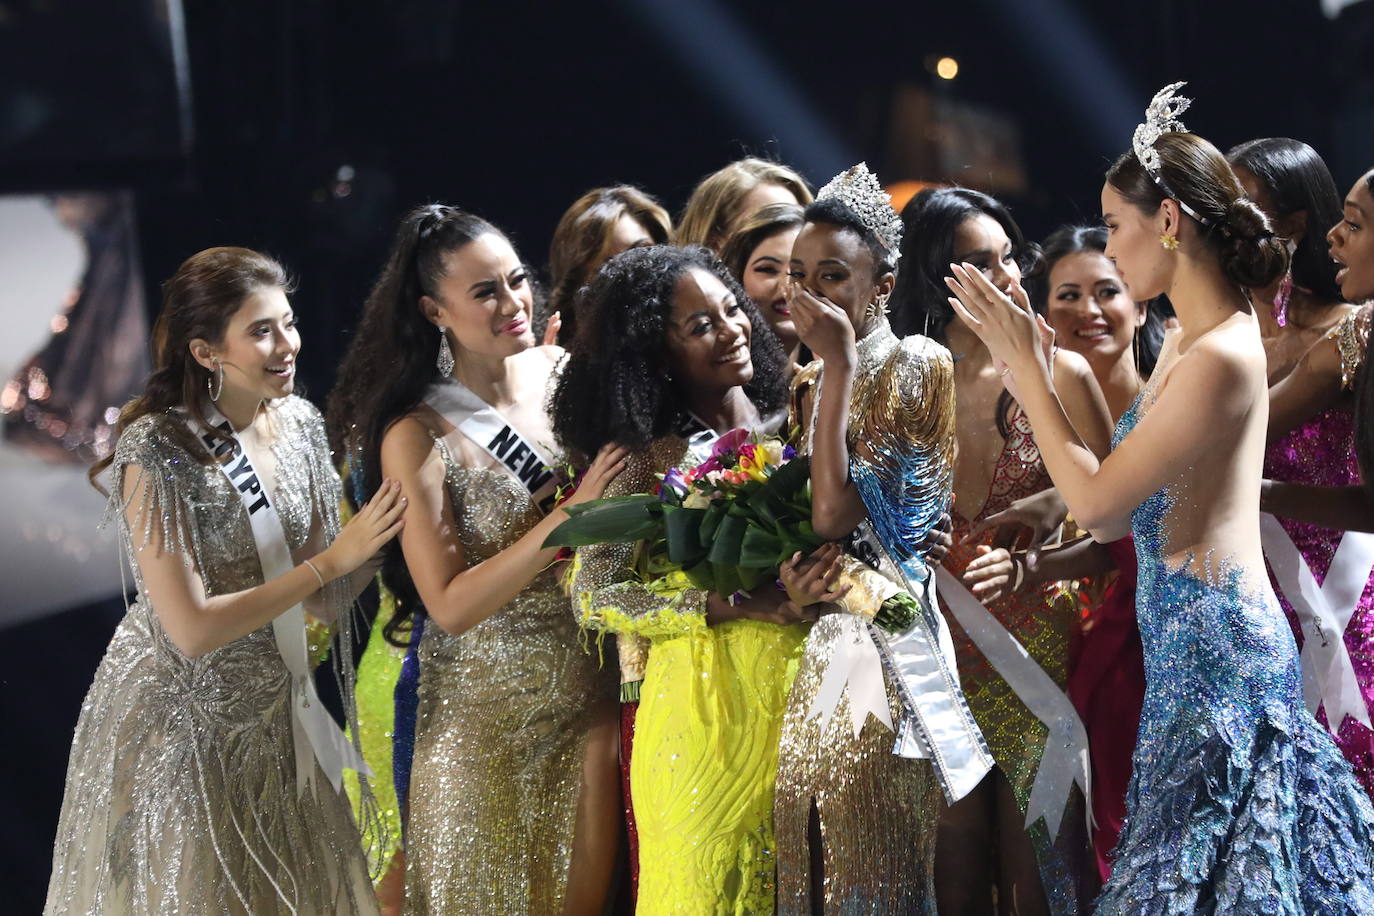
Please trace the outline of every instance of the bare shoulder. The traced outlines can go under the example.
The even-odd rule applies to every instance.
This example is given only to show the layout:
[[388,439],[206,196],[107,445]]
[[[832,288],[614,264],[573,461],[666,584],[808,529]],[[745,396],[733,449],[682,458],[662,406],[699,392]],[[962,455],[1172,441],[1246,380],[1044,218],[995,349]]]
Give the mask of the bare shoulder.
[[1062,384],[1068,381],[1084,384],[1090,379],[1095,380],[1090,366],[1085,357],[1078,353],[1059,346],[1054,350],[1052,368],[1056,384]]
[[434,449],[434,441],[439,432],[436,428],[431,412],[427,410],[415,410],[392,423],[383,435],[380,449],[382,466],[386,474],[393,475],[415,470],[422,466]]

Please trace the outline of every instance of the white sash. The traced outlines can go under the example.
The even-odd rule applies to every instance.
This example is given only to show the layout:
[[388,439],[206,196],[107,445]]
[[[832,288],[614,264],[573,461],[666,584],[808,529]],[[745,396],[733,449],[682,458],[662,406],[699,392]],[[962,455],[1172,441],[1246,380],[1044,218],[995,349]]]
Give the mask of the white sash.
[[1348,715],[1368,728],[1372,726],[1370,712],[1359,685],[1344,635],[1368,582],[1374,562],[1374,534],[1351,532],[1343,534],[1321,586],[1285,529],[1275,517],[1264,512],[1260,517],[1262,546],[1280,589],[1298,616],[1304,639],[1301,655],[1305,701],[1313,715],[1324,704],[1330,732],[1336,735]]
[[[371,771],[322,704],[316,691],[307,655],[305,611],[299,602],[273,620],[272,625],[277,648],[291,679],[292,725],[298,793],[303,794],[307,786],[313,786],[314,767],[311,752],[337,792],[342,788],[342,770],[346,767],[371,776]],[[230,437],[226,440],[214,436],[187,414],[186,420],[193,433],[200,439],[240,496],[251,527],[265,582],[278,578],[295,567],[278,514],[261,477],[256,473],[250,456],[226,418],[211,406],[205,415],[214,426]]]
[[[497,411],[460,382],[451,378],[428,388],[424,401],[464,435],[488,453],[527,489],[540,508],[547,510],[556,494],[551,486],[557,479],[554,463],[535,445]],[[546,490],[550,492],[541,499],[537,495]]]
[[1043,816],[1052,839],[1057,836],[1072,785],[1077,782],[1083,794],[1089,833],[1095,822],[1091,810],[1091,770],[1086,730],[1069,698],[1029,654],[1025,648],[952,573],[942,567],[936,572],[946,605],[977,647],[1025,705],[1049,730],[1028,802],[1025,824],[1028,828]]

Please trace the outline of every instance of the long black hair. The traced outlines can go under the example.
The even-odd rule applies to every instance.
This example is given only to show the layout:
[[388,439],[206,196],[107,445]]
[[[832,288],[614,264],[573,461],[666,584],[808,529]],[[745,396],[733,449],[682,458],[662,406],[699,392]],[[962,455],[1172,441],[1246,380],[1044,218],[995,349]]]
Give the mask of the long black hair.
[[[414,209],[402,219],[384,267],[364,305],[361,321],[339,369],[337,380],[328,400],[327,428],[334,455],[348,459],[351,498],[362,504],[381,484],[380,452],[382,439],[392,424],[419,406],[429,385],[439,379],[437,363],[441,332],[421,313],[421,296],[435,297],[446,269],[445,258],[484,234],[504,235],[485,219],[450,206],[434,204]],[[400,633],[409,627],[411,617],[425,612],[395,540],[383,549],[382,579],[397,599],[396,613],[384,632],[397,645]]]
[[954,256],[957,229],[966,221],[981,215],[988,216],[1001,226],[1011,243],[1013,255],[1024,278],[1034,275],[1040,267],[1038,247],[1028,242],[1007,208],[995,198],[978,191],[961,187],[926,188],[916,195],[902,211],[903,233],[901,264],[892,296],[892,321],[894,329],[901,337],[920,332],[944,344],[948,325],[954,319],[954,311],[948,300],[949,292],[944,282]]
[[1230,149],[1225,157],[1233,168],[1242,168],[1252,173],[1267,190],[1274,204],[1276,220],[1298,212],[1306,212],[1306,229],[1291,258],[1291,270],[1294,283],[1309,290],[1319,299],[1328,302],[1338,302],[1344,299],[1335,278],[1337,266],[1330,256],[1325,233],[1342,218],[1342,201],[1327,165],[1312,147],[1298,140],[1287,138],[1265,138],[1248,141]]
[[[904,227],[900,267],[892,296],[891,322],[898,335],[924,334],[941,343],[946,343],[946,331],[955,315],[944,280],[950,273],[949,266],[954,257],[957,231],[964,222],[981,215],[989,217],[1001,226],[1011,244],[1012,255],[1027,282],[1039,272],[1041,261],[1038,247],[1028,242],[1007,208],[995,198],[978,191],[961,187],[927,188],[916,195],[901,212]],[[1004,438],[1009,435],[1013,399],[1005,389],[999,395],[996,412],[997,429]]]
[[579,325],[553,398],[552,414],[555,437],[578,460],[585,461],[611,441],[636,451],[654,440],[680,430],[688,418],[685,394],[665,371],[665,340],[678,279],[690,269],[703,269],[719,279],[732,293],[752,324],[750,345],[754,376],[744,390],[761,414],[775,412],[785,406],[787,358],[777,338],[735,278],[714,254],[702,247],[653,246],[624,251],[604,264],[578,303]]
[[[1047,236],[1041,247],[1042,265],[1026,287],[1034,308],[1042,314],[1047,314],[1050,295],[1049,276],[1057,262],[1069,255],[1087,251],[1105,254],[1108,232],[1102,225],[1063,225]],[[1146,303],[1145,322],[1135,330],[1135,363],[1142,378],[1148,378],[1156,365],[1164,337],[1164,319],[1169,316],[1160,300],[1164,297],[1157,297]]]

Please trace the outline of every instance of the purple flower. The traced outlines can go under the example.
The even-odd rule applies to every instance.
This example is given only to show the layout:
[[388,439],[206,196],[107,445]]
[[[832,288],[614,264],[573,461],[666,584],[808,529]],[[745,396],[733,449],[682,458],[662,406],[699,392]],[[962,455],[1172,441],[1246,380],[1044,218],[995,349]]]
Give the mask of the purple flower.
[[782,452],[782,457],[784,461],[789,461],[796,457],[797,451],[790,445],[785,445]]
[[689,491],[688,484],[679,468],[673,467],[665,473],[660,490],[660,502],[670,502],[670,493],[675,494],[678,500],[686,497]]

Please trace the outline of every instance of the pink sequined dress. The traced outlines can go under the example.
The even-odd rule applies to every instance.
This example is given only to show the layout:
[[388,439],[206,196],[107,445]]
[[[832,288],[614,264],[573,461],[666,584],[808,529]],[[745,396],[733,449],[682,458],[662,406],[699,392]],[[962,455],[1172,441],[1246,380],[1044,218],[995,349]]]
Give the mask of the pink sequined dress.
[[[1264,472],[1269,479],[1319,486],[1346,486],[1361,482],[1354,450],[1355,421],[1350,399],[1344,399],[1267,447]],[[1374,710],[1374,575],[1371,576],[1344,634],[1361,691],[1367,704]],[[1324,581],[1343,532],[1286,519],[1279,519],[1319,583]],[[1371,306],[1365,306],[1346,319],[1329,333],[1340,353],[1344,387],[1349,387],[1363,358],[1371,320]],[[1374,732],[1347,716],[1336,737],[1337,744],[1353,766],[1364,790],[1374,799]],[[1301,645],[1302,639],[1295,612],[1276,585],[1281,604]],[[1327,725],[1324,707],[1318,710],[1318,720]]]

